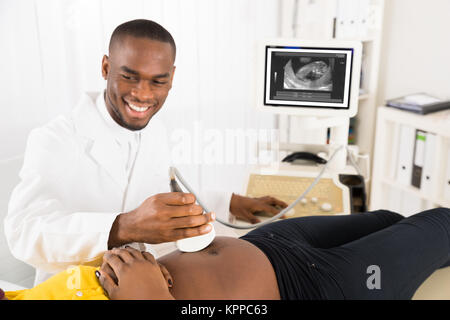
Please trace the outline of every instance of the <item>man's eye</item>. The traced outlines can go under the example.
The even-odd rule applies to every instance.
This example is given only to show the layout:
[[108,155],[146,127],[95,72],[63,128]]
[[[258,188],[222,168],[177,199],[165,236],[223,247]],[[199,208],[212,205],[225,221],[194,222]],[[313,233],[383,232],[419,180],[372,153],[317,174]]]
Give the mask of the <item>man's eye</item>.
[[123,78],[127,80],[136,80],[136,78],[131,76],[123,75],[122,76]]
[[154,83],[159,85],[163,85],[167,83],[167,81],[154,81]]

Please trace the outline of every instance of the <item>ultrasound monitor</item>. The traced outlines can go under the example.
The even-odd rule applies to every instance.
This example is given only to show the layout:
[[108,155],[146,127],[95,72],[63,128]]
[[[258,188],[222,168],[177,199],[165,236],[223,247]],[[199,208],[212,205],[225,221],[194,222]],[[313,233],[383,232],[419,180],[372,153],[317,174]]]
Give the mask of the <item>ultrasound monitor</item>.
[[356,116],[360,82],[361,56],[362,44],[357,41],[347,41],[335,40],[317,41],[293,39],[288,40],[276,39],[266,41],[259,45],[258,76],[257,106],[264,111],[276,113],[304,116],[325,117],[338,116],[351,117]]

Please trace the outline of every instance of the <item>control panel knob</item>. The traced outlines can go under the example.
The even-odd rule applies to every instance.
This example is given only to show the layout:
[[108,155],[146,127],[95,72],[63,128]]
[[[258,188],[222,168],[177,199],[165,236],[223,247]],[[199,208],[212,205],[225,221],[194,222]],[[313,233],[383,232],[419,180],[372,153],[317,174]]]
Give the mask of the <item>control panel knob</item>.
[[284,215],[289,217],[294,215],[295,213],[295,209],[291,209]]
[[320,208],[322,209],[320,210],[327,212],[332,210],[332,205],[329,203],[323,203]]

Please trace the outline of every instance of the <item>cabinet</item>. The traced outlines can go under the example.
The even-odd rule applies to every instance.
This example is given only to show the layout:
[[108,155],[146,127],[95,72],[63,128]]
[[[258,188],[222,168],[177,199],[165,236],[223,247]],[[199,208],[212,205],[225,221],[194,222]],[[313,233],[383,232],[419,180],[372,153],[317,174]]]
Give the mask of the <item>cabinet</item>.
[[[450,207],[450,175],[450,110],[443,111],[425,115],[420,115],[388,107],[383,106],[378,108],[372,179],[370,210],[383,209],[393,210],[407,216],[423,210],[438,207]],[[418,188],[408,184],[400,183],[398,173],[398,154],[403,151],[402,141],[399,137],[399,130],[402,125],[436,135],[433,157],[427,157],[432,162],[432,180],[429,189]]]
[[334,33],[334,38],[339,39],[345,39],[360,40],[363,46],[361,70],[360,91],[357,115],[350,122],[350,126],[349,143],[357,146],[360,153],[367,154],[370,158],[373,150],[375,124],[376,110],[376,101],[378,86],[379,67],[384,9],[384,0],[365,0],[361,1],[347,0],[338,0],[336,3],[336,13]]
[[[384,9],[384,0],[338,0],[322,1],[300,0],[285,0],[281,2],[280,19],[280,36],[291,38],[323,40],[331,39],[352,40],[360,40],[363,45],[363,51],[358,114],[350,120],[349,144],[354,146],[359,153],[373,161],[372,157],[375,132],[376,104],[378,85],[380,54]],[[287,137],[285,142],[289,142],[290,122],[286,116],[279,116],[278,127],[281,137]],[[309,140],[308,132],[304,134]],[[368,190],[371,185],[366,185]],[[311,143],[319,143],[315,141]]]

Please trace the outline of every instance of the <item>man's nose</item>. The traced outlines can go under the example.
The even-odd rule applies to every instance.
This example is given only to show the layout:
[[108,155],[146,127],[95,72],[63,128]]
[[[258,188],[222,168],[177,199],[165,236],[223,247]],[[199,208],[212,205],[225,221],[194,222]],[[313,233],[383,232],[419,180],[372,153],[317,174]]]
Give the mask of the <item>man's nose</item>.
[[149,101],[153,100],[154,96],[154,93],[150,84],[146,81],[139,81],[137,85],[131,90],[131,95],[136,98],[136,100],[143,102]]

